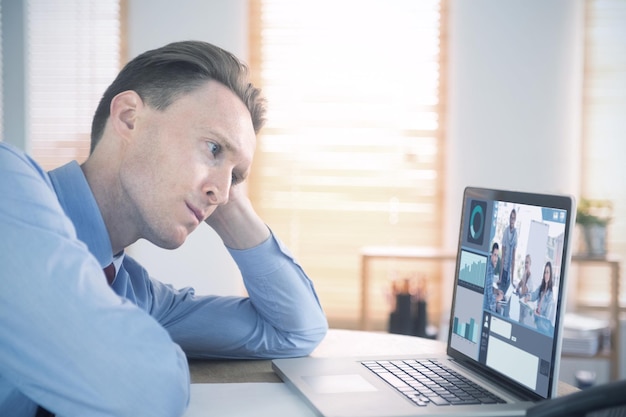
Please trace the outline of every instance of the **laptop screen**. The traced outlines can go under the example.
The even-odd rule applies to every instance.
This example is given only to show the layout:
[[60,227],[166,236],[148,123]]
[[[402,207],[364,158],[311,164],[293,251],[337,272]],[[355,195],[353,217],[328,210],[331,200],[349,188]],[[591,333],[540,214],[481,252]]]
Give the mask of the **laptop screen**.
[[572,222],[573,200],[569,197],[468,188],[464,195],[453,303],[447,352],[456,359],[470,360],[504,380],[515,383],[534,396],[545,398],[550,396],[558,379],[558,359],[560,354],[559,331],[562,319],[565,270],[569,262],[569,226]]

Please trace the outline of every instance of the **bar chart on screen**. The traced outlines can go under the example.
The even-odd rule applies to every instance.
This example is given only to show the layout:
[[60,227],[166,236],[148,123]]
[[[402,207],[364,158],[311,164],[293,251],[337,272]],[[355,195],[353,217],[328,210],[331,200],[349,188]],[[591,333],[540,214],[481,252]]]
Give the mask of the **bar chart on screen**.
[[471,357],[478,358],[481,336],[483,328],[483,295],[482,291],[478,292],[459,284],[457,290],[451,322],[451,344],[453,348]]
[[478,343],[479,339],[480,325],[481,324],[476,322],[474,318],[472,318],[467,322],[462,322],[458,317],[454,317],[453,326],[453,332],[457,335],[473,343]]
[[461,256],[461,268],[459,271],[459,282],[462,282],[470,288],[483,288],[486,274],[487,262],[487,258],[486,256],[466,251],[462,251]]

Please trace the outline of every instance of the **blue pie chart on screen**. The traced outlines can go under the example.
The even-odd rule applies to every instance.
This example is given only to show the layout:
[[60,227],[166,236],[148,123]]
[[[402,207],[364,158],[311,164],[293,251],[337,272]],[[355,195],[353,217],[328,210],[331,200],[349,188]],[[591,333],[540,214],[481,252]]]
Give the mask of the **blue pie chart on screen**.
[[484,226],[484,222],[485,218],[483,207],[479,204],[478,204],[473,207],[470,218],[470,235],[473,240],[480,240]]

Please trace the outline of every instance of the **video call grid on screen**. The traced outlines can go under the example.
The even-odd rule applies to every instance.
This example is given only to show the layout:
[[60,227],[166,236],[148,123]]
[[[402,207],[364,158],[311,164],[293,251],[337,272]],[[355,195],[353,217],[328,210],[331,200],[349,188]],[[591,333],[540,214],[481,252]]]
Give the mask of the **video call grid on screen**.
[[[550,387],[550,372],[553,360],[553,337],[556,313],[556,302],[559,295],[561,270],[568,213],[563,209],[553,208],[468,197],[464,207],[459,267],[451,334],[451,347],[462,354],[475,360],[504,376],[521,383],[540,396],[546,397]],[[552,292],[545,295],[542,300],[546,316],[538,314],[538,300],[533,300],[533,295],[540,286],[546,269],[551,270]],[[515,261],[509,274],[509,285],[504,282],[502,253],[515,242]],[[525,290],[530,290],[530,296],[525,296],[520,284],[523,276],[530,272]],[[516,213],[513,225],[515,232],[505,232],[510,226],[512,210]],[[492,291],[497,301],[489,303],[487,291]],[[498,244],[497,257],[491,257],[494,242]]]

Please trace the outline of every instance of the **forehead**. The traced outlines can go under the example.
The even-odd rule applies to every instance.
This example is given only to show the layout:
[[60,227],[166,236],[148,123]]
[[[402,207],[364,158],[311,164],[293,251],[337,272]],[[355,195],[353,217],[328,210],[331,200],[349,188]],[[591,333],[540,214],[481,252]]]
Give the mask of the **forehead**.
[[221,83],[211,80],[192,91],[182,96],[171,104],[172,111],[179,114],[187,125],[198,134],[205,136],[209,139],[219,139],[223,147],[230,153],[239,154],[245,159],[251,159],[256,145],[256,138],[249,110],[237,95]]

